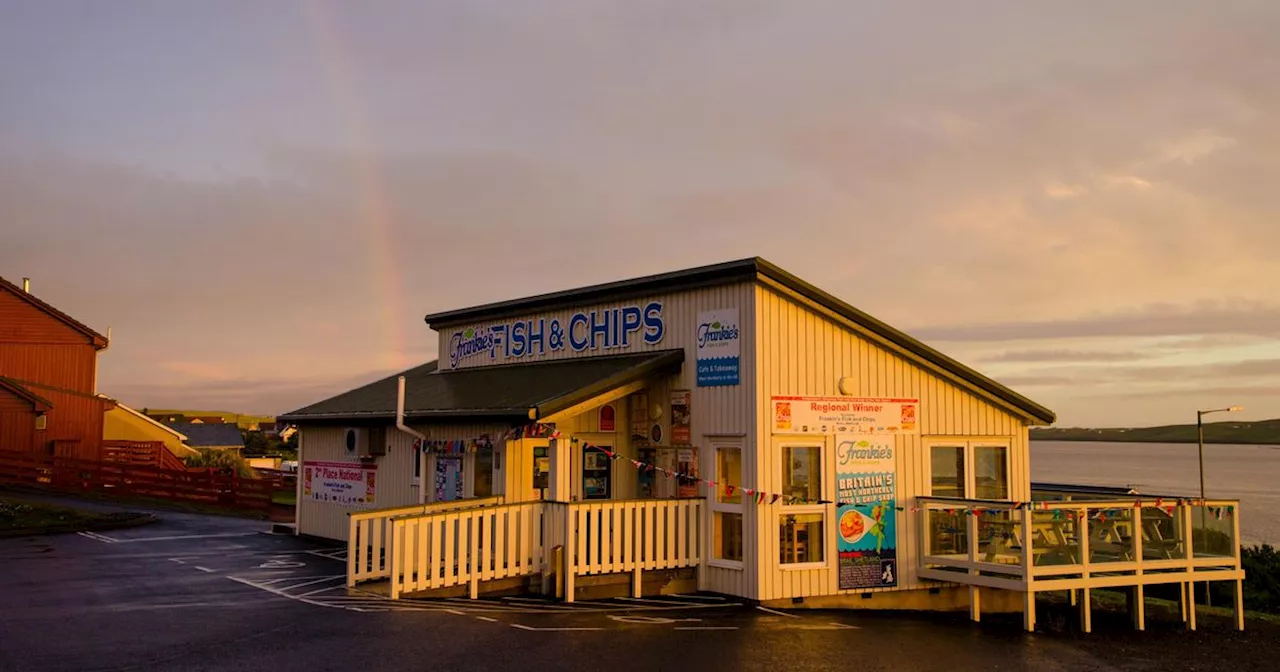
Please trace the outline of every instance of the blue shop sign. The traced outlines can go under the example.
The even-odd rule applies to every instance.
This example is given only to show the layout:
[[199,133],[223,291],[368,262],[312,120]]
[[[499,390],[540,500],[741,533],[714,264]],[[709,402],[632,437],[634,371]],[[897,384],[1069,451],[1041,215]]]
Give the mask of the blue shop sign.
[[449,339],[449,366],[455,369],[462,361],[487,354],[490,360],[515,359],[561,351],[567,347],[574,352],[584,352],[627,348],[634,344],[654,345],[662,341],[665,331],[662,302],[655,301],[642,306],[636,305],[574,313],[566,324],[557,319],[537,318],[513,321],[456,331]]

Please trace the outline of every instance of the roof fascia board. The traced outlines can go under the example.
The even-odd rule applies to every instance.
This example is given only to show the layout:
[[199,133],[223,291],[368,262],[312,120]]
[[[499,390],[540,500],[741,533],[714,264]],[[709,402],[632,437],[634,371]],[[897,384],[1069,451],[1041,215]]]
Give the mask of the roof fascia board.
[[[828,301],[844,304],[833,297],[826,300],[809,296],[772,277],[762,274],[759,281],[762,285],[827,317],[848,326],[856,332],[880,346],[996,404],[1016,416],[1028,421],[1052,424],[1057,417],[1045,408],[1045,415],[1041,415],[966,377],[958,374],[908,348],[868,325],[860,321],[864,316],[860,311],[852,311],[857,317],[845,314],[827,305]],[[905,338],[922,349],[933,350],[867,315],[868,322]],[[954,361],[940,353],[935,354],[946,361]],[[812,288],[821,295],[831,296],[820,290]],[[974,377],[985,378],[975,371]],[[956,367],[963,366],[955,362]]]
[[669,350],[662,355],[643,362],[635,366],[557,398],[544,401],[529,411],[531,420],[542,418],[542,422],[551,422],[545,418],[549,416],[563,417],[566,410],[598,398],[612,390],[638,382],[642,383],[639,389],[643,389],[643,381],[654,374],[669,368],[674,369],[683,364],[684,350]]
[[542,423],[553,424],[568,419],[597,407],[623,398],[631,394],[645,389],[649,384],[649,380],[641,379],[616,387],[609,391],[596,395],[572,405],[553,411],[550,405],[544,407],[531,409],[531,420],[537,420]]
[[751,281],[757,273],[757,259],[748,259],[710,266],[563,291],[425,315],[424,321],[435,330],[473,322],[521,316],[537,312],[584,306],[609,301],[616,301],[665,293],[671,293]]

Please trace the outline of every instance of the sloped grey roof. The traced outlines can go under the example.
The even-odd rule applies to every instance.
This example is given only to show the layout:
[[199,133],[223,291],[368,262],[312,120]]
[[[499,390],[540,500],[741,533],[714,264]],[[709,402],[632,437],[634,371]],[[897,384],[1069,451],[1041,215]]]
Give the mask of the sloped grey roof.
[[619,386],[652,375],[679,370],[684,358],[684,350],[666,350],[655,352],[475,368],[456,371],[439,371],[433,361],[277,417],[281,421],[292,422],[364,418],[390,419],[395,417],[399,375],[406,377],[405,417],[413,419],[479,417],[524,422],[544,417]]
[[167,422],[162,423],[187,437],[186,444],[193,447],[244,447],[243,437],[237,425],[233,423],[207,423]]

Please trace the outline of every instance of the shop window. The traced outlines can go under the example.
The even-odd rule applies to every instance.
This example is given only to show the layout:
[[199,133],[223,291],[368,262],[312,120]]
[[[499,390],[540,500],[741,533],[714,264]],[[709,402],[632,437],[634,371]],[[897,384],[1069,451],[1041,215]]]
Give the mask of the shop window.
[[972,441],[948,442],[933,445],[929,447],[932,496],[973,499],[1008,500],[1010,496],[1009,448],[1007,444]]
[[822,489],[821,448],[816,446],[784,446],[782,450],[783,469],[782,473],[783,495],[792,501],[798,500],[802,503],[817,503],[821,498]]
[[964,464],[965,446],[933,446],[931,450],[931,480],[933,496],[961,498],[965,497],[965,471]]
[[824,559],[824,542],[825,514],[820,512],[813,513],[789,514],[780,516],[780,563],[784,565],[793,564],[822,563]]
[[[736,447],[717,447],[717,465],[715,479],[717,486],[717,501],[723,503],[741,504],[741,486],[742,480],[741,449]],[[730,486],[732,486],[732,492],[730,495]]]
[[997,446],[975,445],[974,451],[975,493],[977,498],[982,499],[1004,500],[1009,498],[1008,459],[1008,449],[1004,446]]
[[715,445],[715,473],[712,477],[716,483],[716,494],[711,503],[713,518],[712,560],[727,563],[729,567],[740,568],[743,561],[743,509],[741,488],[742,484],[742,450],[740,445]]
[[739,562],[743,562],[743,517],[741,513],[734,513],[717,510],[714,514],[714,552],[713,557],[717,559]]
[[539,494],[539,498],[545,497],[545,492],[549,487],[549,464],[550,460],[549,453],[549,447],[545,446],[538,446],[533,448],[532,478],[533,488]]

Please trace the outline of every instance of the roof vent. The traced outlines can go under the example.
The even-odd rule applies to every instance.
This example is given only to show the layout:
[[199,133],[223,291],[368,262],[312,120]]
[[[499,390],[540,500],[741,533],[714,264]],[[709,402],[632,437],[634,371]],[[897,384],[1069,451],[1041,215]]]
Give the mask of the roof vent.
[[22,280],[22,286],[24,293],[30,293],[30,278],[24,277]]

